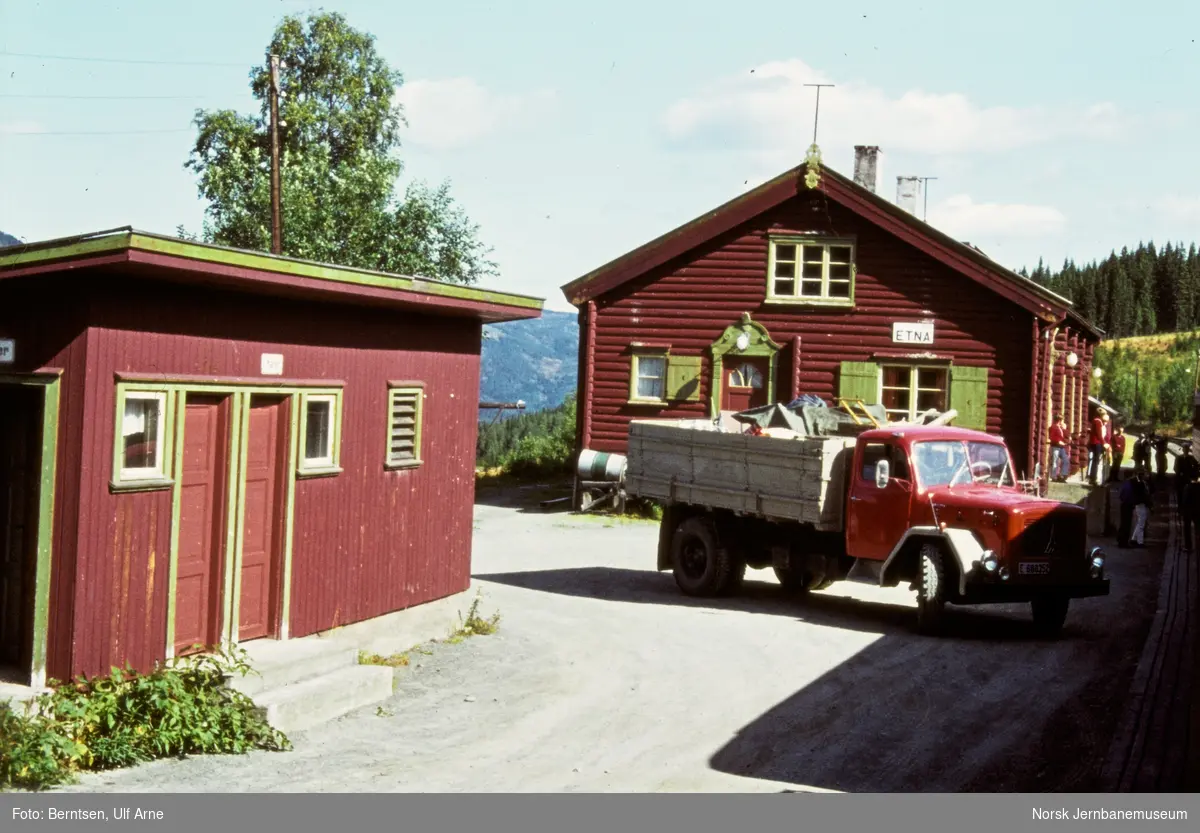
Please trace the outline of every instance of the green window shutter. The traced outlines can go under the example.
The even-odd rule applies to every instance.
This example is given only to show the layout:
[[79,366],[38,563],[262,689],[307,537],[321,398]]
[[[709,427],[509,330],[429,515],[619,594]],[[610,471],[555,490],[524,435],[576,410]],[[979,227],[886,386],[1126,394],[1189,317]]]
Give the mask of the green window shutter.
[[669,356],[668,361],[666,388],[666,399],[674,401],[698,401],[700,397],[700,382],[702,363],[702,358],[698,356]]
[[950,407],[958,412],[953,424],[962,427],[986,431],[988,387],[988,368],[957,366],[950,369]]
[[878,404],[879,370],[878,365],[874,363],[850,362],[841,362],[838,396],[849,401],[861,400],[866,404]]

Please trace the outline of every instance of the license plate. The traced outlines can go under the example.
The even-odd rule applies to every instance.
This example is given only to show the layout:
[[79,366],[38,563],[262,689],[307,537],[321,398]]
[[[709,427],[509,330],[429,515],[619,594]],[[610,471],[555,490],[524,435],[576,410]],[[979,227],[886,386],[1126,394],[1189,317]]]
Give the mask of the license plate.
[[1022,575],[1045,575],[1050,573],[1050,566],[1049,562],[1023,562],[1019,564],[1019,573]]

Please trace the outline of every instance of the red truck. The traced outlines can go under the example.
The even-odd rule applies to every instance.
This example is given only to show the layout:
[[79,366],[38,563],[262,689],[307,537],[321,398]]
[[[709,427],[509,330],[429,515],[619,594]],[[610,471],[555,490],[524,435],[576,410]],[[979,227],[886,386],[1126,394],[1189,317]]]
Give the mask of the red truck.
[[1082,507],[1028,494],[1020,485],[1005,441],[983,432],[947,426],[906,424],[869,429],[855,436],[758,436],[720,430],[711,422],[642,420],[631,423],[625,489],[630,496],[656,500],[664,506],[659,538],[657,569],[673,571],[677,585],[686,595],[706,597],[735,594],[748,568],[772,568],[784,588],[799,593],[823,589],[839,579],[892,587],[904,583],[917,592],[917,625],[923,633],[938,633],[945,604],[1029,603],[1037,630],[1052,636],[1062,629],[1071,599],[1109,594],[1102,548],[1088,546],[1086,512]]

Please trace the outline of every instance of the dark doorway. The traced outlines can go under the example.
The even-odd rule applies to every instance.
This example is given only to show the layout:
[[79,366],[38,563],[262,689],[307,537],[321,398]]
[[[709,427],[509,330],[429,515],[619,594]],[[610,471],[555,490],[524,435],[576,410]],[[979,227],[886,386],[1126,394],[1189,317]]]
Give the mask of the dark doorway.
[[0,385],[0,677],[1,681],[28,684],[32,665],[34,604],[40,495],[42,392],[38,389],[17,385]]

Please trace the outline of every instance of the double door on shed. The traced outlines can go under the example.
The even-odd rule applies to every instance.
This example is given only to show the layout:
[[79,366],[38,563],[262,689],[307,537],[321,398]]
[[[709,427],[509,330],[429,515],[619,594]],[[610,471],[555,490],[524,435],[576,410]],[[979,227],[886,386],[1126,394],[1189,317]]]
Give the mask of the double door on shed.
[[235,415],[235,404],[241,401],[232,394],[212,396],[189,393],[183,407],[183,439],[180,478],[173,648],[176,656],[209,647],[231,638],[239,642],[279,635],[282,586],[282,551],[288,432],[288,398],[252,395],[247,408]]

